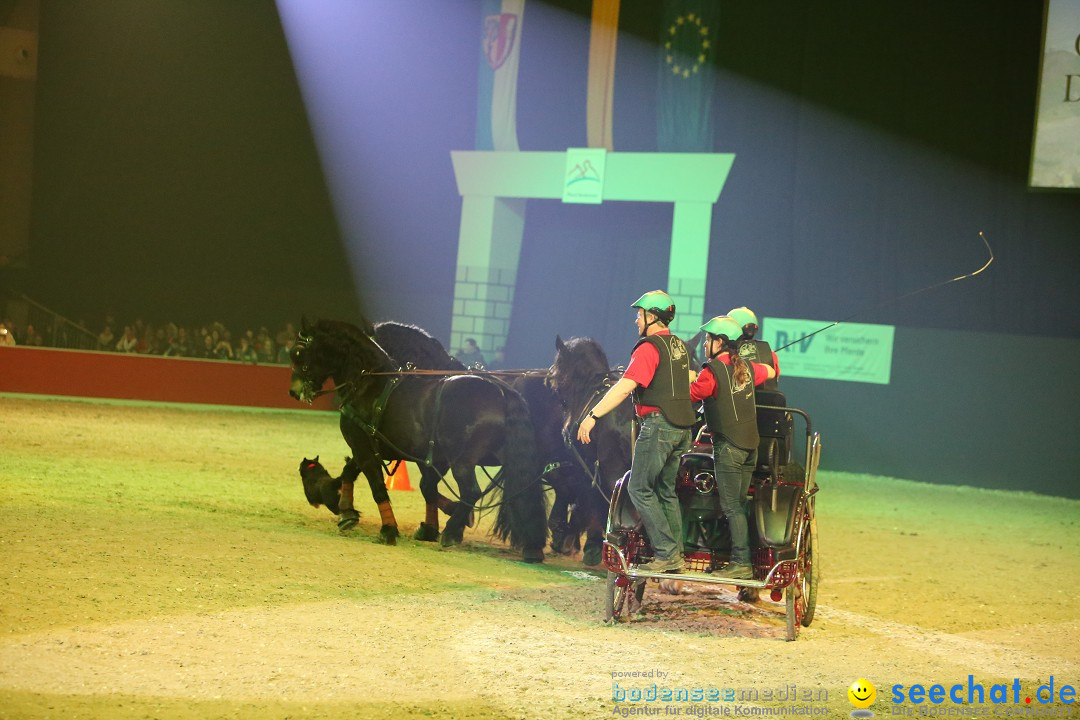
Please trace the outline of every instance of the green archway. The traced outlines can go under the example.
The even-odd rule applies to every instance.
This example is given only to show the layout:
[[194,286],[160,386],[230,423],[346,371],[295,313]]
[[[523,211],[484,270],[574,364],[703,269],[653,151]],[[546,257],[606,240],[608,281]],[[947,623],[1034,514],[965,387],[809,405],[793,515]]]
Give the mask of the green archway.
[[[559,199],[565,196],[568,152],[525,152],[453,151],[451,156],[462,207],[450,347],[461,348],[465,337],[474,337],[486,354],[503,345],[508,334],[528,198]],[[700,153],[605,153],[601,179],[601,201],[664,202],[674,203],[667,290],[680,309],[672,331],[687,339],[695,334],[703,319],[706,276],[712,212],[735,158],[734,154]]]

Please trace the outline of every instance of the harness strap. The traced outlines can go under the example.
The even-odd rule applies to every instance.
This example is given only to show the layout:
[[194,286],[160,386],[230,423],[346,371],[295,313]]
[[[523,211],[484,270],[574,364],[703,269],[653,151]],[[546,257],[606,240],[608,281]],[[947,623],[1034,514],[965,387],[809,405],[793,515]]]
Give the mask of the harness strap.
[[436,388],[435,399],[432,420],[432,428],[430,436],[428,440],[428,450],[425,463],[428,467],[433,466],[433,460],[438,420],[440,416],[442,396],[445,386],[445,379],[440,382]]
[[[383,460],[380,450],[381,445],[387,447],[400,457],[394,467],[405,459],[427,467],[434,468],[433,460],[438,420],[442,402],[442,394],[445,388],[445,378],[437,385],[433,414],[431,434],[428,440],[427,458],[421,458],[404,451],[383,434],[379,428],[382,416],[391,394],[403,377],[398,374],[386,385],[373,405],[372,417],[370,421],[353,407],[350,396],[344,396],[340,412],[355,421],[368,436],[371,441],[372,453],[386,471],[390,464]],[[491,482],[481,493],[481,498],[496,487],[502,473],[501,468]],[[440,478],[450,493],[459,501],[460,497],[445,480],[445,473]],[[477,504],[474,509],[485,510]]]
[[[372,441],[371,446],[372,452],[376,460],[390,475],[388,462],[384,461],[380,449],[380,443],[384,444],[403,458],[419,463],[430,465],[431,456],[430,451],[427,462],[413,456],[403,451],[387,438],[379,429],[383,414],[393,391],[401,381],[401,375],[392,378],[383,388],[378,398],[374,401],[370,418],[365,414],[358,411],[352,404],[351,393],[343,393],[340,412],[356,422],[365,432]],[[395,470],[402,460],[400,458],[394,466]]]
[[[376,459],[386,470],[389,466],[379,451],[380,444],[384,445],[400,456],[394,468],[405,459],[429,467],[434,467],[433,459],[438,419],[441,410],[442,394],[445,388],[446,376],[437,386],[433,414],[431,435],[428,440],[427,458],[419,458],[404,451],[395,444],[379,430],[382,415],[393,392],[405,374],[421,374],[417,371],[399,371],[383,389],[373,405],[373,412],[370,420],[352,405],[351,391],[341,393],[342,400],[340,412],[356,422],[365,431],[372,443],[372,451]],[[481,511],[489,510],[510,499],[505,497],[501,502],[482,506],[478,501],[501,484],[503,469],[501,468],[493,478],[489,475],[490,483],[481,493],[473,509]],[[499,377],[487,378],[506,390],[512,390],[511,386]],[[439,478],[454,497],[460,501],[460,496],[446,483],[444,474]],[[554,469],[550,466],[532,482],[541,482],[548,472]],[[372,375],[391,373],[366,373]],[[339,388],[344,388],[348,384],[342,384]],[[523,492],[528,488],[523,488],[518,492]],[[411,370],[410,364],[405,367]]]
[[[569,449],[580,467],[590,479],[592,487],[596,489],[605,500],[610,504],[610,498],[605,492],[600,482],[599,461],[599,455],[594,461],[591,470],[582,455],[568,429],[563,434],[564,445]],[[601,383],[585,403],[574,423],[571,427],[579,425],[599,401],[600,397],[613,385],[613,377],[608,373],[604,377]]]
[[381,422],[381,418],[388,402],[390,396],[393,391],[402,380],[400,375],[391,379],[384,387],[378,398],[374,401],[371,425],[373,429],[378,427]]

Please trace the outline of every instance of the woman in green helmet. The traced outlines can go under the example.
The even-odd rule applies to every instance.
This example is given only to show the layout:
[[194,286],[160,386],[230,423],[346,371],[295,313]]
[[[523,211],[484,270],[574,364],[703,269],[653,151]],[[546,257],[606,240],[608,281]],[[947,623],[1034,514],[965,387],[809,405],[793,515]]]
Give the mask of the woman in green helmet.
[[759,438],[757,424],[754,387],[775,376],[775,371],[769,366],[744,360],[738,353],[738,342],[743,333],[742,325],[728,316],[718,316],[711,319],[700,328],[706,333],[705,350],[708,359],[690,389],[693,401],[704,401],[705,418],[713,439],[714,470],[721,509],[727,519],[731,535],[731,561],[717,570],[718,575],[735,579],[751,579],[753,574],[750,562],[749,537],[746,509],[746,498],[758,453]]

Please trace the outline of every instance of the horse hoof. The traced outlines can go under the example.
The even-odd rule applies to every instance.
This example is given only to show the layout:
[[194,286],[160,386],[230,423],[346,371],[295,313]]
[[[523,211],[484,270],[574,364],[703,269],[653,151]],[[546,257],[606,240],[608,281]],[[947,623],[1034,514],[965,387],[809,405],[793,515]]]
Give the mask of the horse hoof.
[[[446,514],[451,517],[460,512],[465,506],[461,501],[453,501],[445,510]],[[470,508],[468,516],[465,522],[465,525],[471,528],[475,525],[475,511]]]
[[596,566],[601,564],[602,560],[602,548],[587,543],[583,555],[583,564],[587,566]]
[[380,530],[380,542],[389,545],[396,545],[396,540],[399,535],[398,527],[391,525],[383,525]]
[[355,527],[359,521],[359,513],[352,511],[345,511],[340,517],[337,524],[340,531],[346,531]]
[[561,540],[557,541],[553,539],[550,546],[551,552],[555,555],[569,556],[575,554],[570,544]]
[[416,540],[427,542],[433,542],[439,539],[440,534],[437,528],[422,521],[412,537]]
[[449,547],[459,545],[463,542],[463,533],[459,532],[455,533],[448,529],[445,529],[441,537],[441,545],[444,547]]
[[523,551],[523,562],[532,564],[541,563],[544,561],[544,552],[542,548],[538,548],[536,549],[527,549]]
[[563,542],[564,542],[565,534],[552,529],[550,545],[553,552],[561,554]]

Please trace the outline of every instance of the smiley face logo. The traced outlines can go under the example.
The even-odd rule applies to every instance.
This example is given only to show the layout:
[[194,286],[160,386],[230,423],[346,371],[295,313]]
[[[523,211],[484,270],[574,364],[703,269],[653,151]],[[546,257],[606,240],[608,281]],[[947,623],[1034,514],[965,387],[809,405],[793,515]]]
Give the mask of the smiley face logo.
[[874,685],[864,678],[860,678],[853,683],[848,689],[848,696],[849,700],[854,707],[862,709],[868,708],[876,700],[876,689]]

